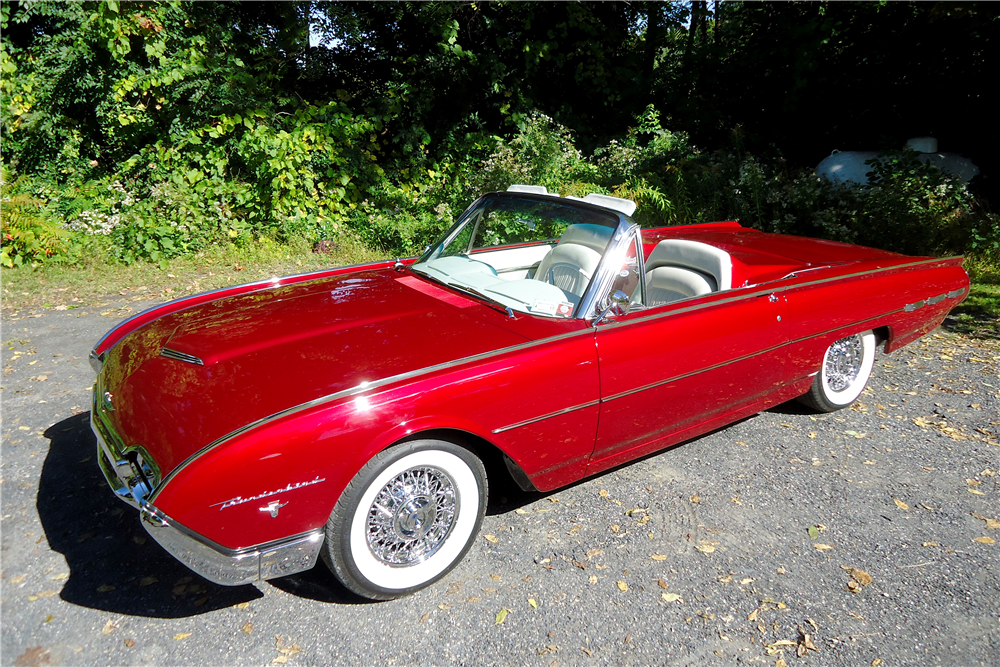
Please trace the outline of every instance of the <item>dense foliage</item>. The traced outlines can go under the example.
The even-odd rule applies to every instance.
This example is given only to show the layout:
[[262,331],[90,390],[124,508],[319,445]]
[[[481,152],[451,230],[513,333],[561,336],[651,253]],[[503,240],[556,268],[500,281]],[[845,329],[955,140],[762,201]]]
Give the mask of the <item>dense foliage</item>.
[[[115,261],[160,261],[215,245],[357,236],[386,253],[415,254],[479,193],[521,181],[545,185],[564,194],[611,193],[636,199],[643,224],[676,224],[732,218],[762,229],[848,240],[913,253],[974,253],[1000,259],[1000,219],[986,206],[997,153],[995,123],[979,88],[996,71],[1000,10],[995,5],[834,3],[540,3],[490,2],[311,3],[65,2],[36,0],[0,4],[0,102],[3,149],[2,264],[8,267],[101,254]],[[934,132],[945,148],[971,156],[984,171],[972,189],[898,151],[883,153],[866,188],[839,188],[817,178],[809,168],[833,147],[897,149],[908,136]]]

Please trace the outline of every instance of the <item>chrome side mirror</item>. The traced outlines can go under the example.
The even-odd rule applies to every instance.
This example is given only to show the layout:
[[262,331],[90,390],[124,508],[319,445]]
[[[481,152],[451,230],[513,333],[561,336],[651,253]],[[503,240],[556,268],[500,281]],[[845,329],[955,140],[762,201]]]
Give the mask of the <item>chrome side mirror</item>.
[[620,316],[627,315],[630,311],[631,300],[627,294],[621,290],[617,290],[608,297],[609,305],[603,310],[593,322],[593,326],[595,327],[606,319],[608,315],[612,314],[616,316]]

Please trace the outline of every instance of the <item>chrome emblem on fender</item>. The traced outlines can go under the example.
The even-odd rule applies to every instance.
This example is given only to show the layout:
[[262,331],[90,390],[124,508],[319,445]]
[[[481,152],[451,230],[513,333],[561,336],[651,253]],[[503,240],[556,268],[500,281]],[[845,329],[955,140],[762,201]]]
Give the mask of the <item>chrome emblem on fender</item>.
[[281,503],[277,501],[273,501],[265,507],[260,507],[258,511],[265,512],[269,512],[271,517],[275,518],[278,516],[280,508],[285,506],[289,503]]
[[113,395],[111,392],[105,391],[103,395],[103,406],[106,411],[111,412],[116,411],[112,403]]
[[[210,505],[210,507],[220,506],[220,511],[227,508],[250,502],[307,486],[324,482],[326,478],[319,478],[318,475],[315,479],[303,482],[291,483],[282,488],[272,491],[262,493],[245,498],[240,496],[224,501]],[[277,516],[277,507],[274,512],[273,516]],[[262,512],[267,508],[261,508]]]

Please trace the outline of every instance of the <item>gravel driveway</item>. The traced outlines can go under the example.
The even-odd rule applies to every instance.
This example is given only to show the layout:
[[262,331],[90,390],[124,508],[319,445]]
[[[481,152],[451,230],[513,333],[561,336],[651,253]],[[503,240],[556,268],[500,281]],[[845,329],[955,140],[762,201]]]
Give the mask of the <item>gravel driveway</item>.
[[1000,665],[1000,488],[1000,343],[967,339],[941,330],[892,355],[879,355],[870,387],[850,410],[819,416],[790,403],[633,464],[548,495],[525,494],[508,485],[495,489],[482,534],[460,567],[432,588],[401,600],[370,604],[349,594],[323,569],[251,586],[224,588],[205,581],[168,556],[140,527],[136,513],[113,497],[99,473],[88,423],[92,373],[85,357],[98,336],[143,303],[123,302],[100,307],[6,313],[3,321],[2,522],[2,665],[206,664],[371,665],[446,664],[553,665],[626,664],[649,665]]

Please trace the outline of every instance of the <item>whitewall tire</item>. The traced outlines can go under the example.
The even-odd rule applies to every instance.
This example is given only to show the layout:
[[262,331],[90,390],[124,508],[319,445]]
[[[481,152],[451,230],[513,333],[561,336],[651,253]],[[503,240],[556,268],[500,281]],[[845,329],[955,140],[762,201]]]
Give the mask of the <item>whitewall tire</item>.
[[417,591],[440,579],[464,557],[480,528],[486,508],[487,484],[484,465],[473,453],[452,443],[434,440],[420,440],[397,445],[379,453],[357,473],[336,504],[326,527],[326,539],[322,555],[337,577],[353,592],[370,599],[391,599]]
[[831,344],[825,352],[820,370],[815,377],[810,391],[799,400],[822,412],[831,412],[848,406],[858,398],[864,389],[871,374],[875,357],[876,339],[872,330],[840,339]]

